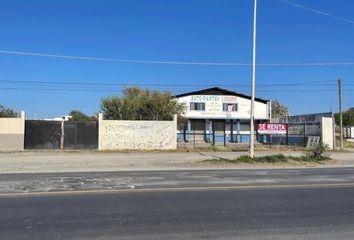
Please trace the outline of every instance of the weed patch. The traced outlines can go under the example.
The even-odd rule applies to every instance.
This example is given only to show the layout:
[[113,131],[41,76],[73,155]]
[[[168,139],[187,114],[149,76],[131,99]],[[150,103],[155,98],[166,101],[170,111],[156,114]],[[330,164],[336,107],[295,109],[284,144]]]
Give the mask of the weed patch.
[[309,153],[305,155],[297,157],[293,156],[286,156],[282,154],[264,156],[260,156],[252,158],[251,157],[247,155],[243,155],[235,159],[215,158],[202,161],[202,162],[206,163],[217,164],[222,164],[229,163],[227,164],[248,163],[286,163],[290,160],[298,162],[313,162],[318,163],[330,159],[329,157],[324,155],[325,154],[319,154],[315,153],[315,149]]
[[278,154],[276,155],[260,156],[252,158],[251,157],[246,155],[238,157],[236,160],[240,162],[253,163],[273,163],[286,162],[287,160],[287,158],[282,154]]
[[246,155],[243,155],[235,159],[216,158],[205,160],[202,162],[209,163],[221,164],[224,163],[274,163],[285,162],[288,160],[287,159],[284,155],[280,154],[276,155],[262,156],[252,158]]
[[220,158],[215,158],[211,159],[203,160],[202,162],[206,163],[217,164],[233,163],[238,163],[238,161],[230,159]]

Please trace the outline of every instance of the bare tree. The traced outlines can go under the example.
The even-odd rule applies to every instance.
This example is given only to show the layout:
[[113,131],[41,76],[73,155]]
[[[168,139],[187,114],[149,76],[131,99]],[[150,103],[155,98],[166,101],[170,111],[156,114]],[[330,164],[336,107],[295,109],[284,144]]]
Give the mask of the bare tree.
[[281,104],[276,100],[275,100],[271,102],[272,106],[272,118],[283,117],[288,115],[289,113],[288,108]]

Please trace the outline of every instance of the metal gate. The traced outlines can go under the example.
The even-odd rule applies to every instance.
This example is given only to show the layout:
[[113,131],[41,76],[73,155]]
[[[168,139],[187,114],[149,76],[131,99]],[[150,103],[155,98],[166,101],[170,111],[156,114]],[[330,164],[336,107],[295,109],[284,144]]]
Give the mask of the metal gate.
[[[27,120],[26,119],[25,126],[25,149],[61,149],[62,127],[62,123],[59,121],[28,120]],[[91,122],[72,122],[64,121],[64,149],[98,149],[98,122],[95,121]]]
[[55,121],[31,120],[25,120],[25,149],[60,149],[61,127],[61,122]]
[[64,123],[64,148],[67,149],[97,149],[98,147],[98,122],[95,121],[91,122],[70,122],[70,121]]

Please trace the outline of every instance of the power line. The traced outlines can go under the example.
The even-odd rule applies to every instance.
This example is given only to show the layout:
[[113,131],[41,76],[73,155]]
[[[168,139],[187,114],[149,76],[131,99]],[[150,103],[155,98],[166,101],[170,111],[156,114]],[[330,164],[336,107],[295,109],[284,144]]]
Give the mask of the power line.
[[[11,87],[7,86],[1,87],[0,85],[0,91],[2,90],[11,92],[12,91],[18,92],[19,91],[33,92],[53,93],[59,94],[67,92],[81,92],[104,95],[120,95],[124,88],[117,86],[118,87],[102,88],[93,88],[70,86],[64,87],[56,86],[42,87],[44,86],[27,87],[23,86],[19,87]],[[313,86],[309,86],[317,88],[304,88],[304,85],[301,85],[302,88],[294,89],[294,86],[288,86],[288,88],[284,88],[278,89],[279,88],[265,89],[258,89],[257,92],[260,93],[294,94],[316,94],[331,93],[336,94],[336,89],[320,88]],[[181,87],[186,90],[176,89],[176,87],[168,87],[163,89],[163,91],[168,91],[175,95],[176,94],[184,93],[187,91],[191,91],[190,87],[186,89]],[[354,88],[344,88],[342,92],[354,93]],[[242,88],[238,88],[238,92],[248,95],[244,93],[245,89],[243,86]]]
[[12,51],[0,50],[0,53],[5,54],[10,54],[21,55],[41,57],[62,58],[67,59],[82,60],[105,61],[111,62],[132,63],[155,64],[161,64],[184,65],[198,65],[221,66],[250,66],[250,64],[244,63],[229,63],[207,62],[195,62],[173,61],[167,61],[145,60],[141,60],[123,59],[111,58],[93,57],[79,56],[67,55],[63,55],[43,53],[26,52],[18,51]]
[[[17,83],[30,84],[35,84],[42,85],[40,84],[57,85],[75,85],[96,86],[150,86],[155,87],[159,86],[184,87],[211,87],[216,85],[214,84],[174,84],[142,83],[110,83],[88,82],[74,82],[46,81],[27,81],[21,80],[23,81],[13,80],[1,80],[0,78],[0,83],[4,83],[13,84]],[[247,86],[249,85],[238,84],[240,85],[230,84],[223,84],[220,86]]]
[[[67,55],[63,55],[43,53],[32,52],[14,51],[0,50],[0,54],[8,54],[15,55],[32,56],[39,57],[56,58],[78,60],[99,61],[112,62],[125,63],[148,64],[158,64],[181,65],[189,65],[212,66],[251,66],[251,63],[245,63],[223,62],[199,62],[177,61],[171,61],[149,60],[122,59],[114,58],[92,57],[81,56]],[[288,66],[297,66],[302,67],[311,66],[354,66],[354,62],[303,62],[305,63],[297,62],[291,63],[258,63],[257,66],[271,66],[275,67]]]
[[354,20],[349,19],[341,17],[325,12],[312,8],[307,7],[303,5],[298,4],[287,0],[279,0],[281,1],[292,6],[296,7],[312,12],[325,16],[329,17],[342,21],[349,23],[354,24]]
[[[94,82],[77,82],[73,81],[69,82],[59,81],[36,81],[14,80],[10,80],[0,79],[0,83],[13,84],[19,84],[17,83],[25,84],[48,85],[67,85],[100,86],[144,86],[149,87],[147,86],[156,87],[214,87],[216,84],[177,84],[155,83],[116,83]],[[280,87],[305,85],[308,86],[332,86],[337,84],[332,80],[324,80],[320,81],[310,81],[287,83],[260,84],[256,86],[263,87]],[[217,84],[218,86],[227,87],[249,87],[249,84]]]
[[[276,89],[278,90],[271,89],[273,90],[256,90],[259,92],[310,92],[314,93],[319,92],[335,92],[336,94],[337,90],[335,89]],[[349,88],[347,89],[343,89],[343,91],[354,91],[354,89],[353,88]]]
[[[98,92],[104,93],[121,92],[121,89],[84,89],[80,88],[80,89],[77,88],[73,89],[63,88],[20,88],[12,87],[14,88],[8,87],[0,87],[0,90],[5,90],[12,91],[10,90],[21,91],[30,91],[37,92],[35,91],[48,92],[87,92],[100,93]],[[278,92],[276,93],[282,92],[287,93],[291,92],[296,93],[314,93],[331,92],[336,93],[336,90],[316,89],[311,90],[307,89],[301,89],[297,90],[291,89],[280,89],[278,90],[257,90],[257,92],[263,92],[261,93],[272,92]],[[353,92],[354,90],[354,89],[343,89],[343,91]]]
[[[177,84],[155,83],[148,83],[144,84],[140,83],[117,83],[97,82],[53,81],[34,81],[16,80],[0,79],[0,86],[3,85],[0,90],[14,90],[37,91],[59,91],[63,92],[67,91],[86,92],[100,92],[104,93],[121,92],[124,87],[132,86],[157,87],[161,87],[172,92],[176,92],[177,88],[204,87],[214,87],[216,84]],[[321,80],[319,81],[310,81],[298,82],[282,83],[258,84],[260,89],[256,92],[332,92],[333,90],[327,88],[331,86],[336,86],[335,80]],[[249,84],[218,84],[219,87],[231,87],[241,89],[249,88]],[[35,85],[37,88],[25,87],[22,85]],[[21,84],[22,86],[11,87],[13,84],[17,85]],[[345,91],[350,91],[354,89],[345,89]],[[111,87],[108,89],[99,87]],[[302,89],[305,85],[307,89]],[[273,89],[264,89],[270,87]],[[183,91],[190,91],[190,89]],[[286,87],[291,87],[290,89]],[[316,87],[316,89],[312,88]],[[318,88],[323,87],[325,88]]]
[[121,91],[118,89],[91,89],[73,88],[32,88],[14,87],[0,87],[0,90],[16,90],[35,91],[47,91],[49,92],[54,91],[58,91],[63,92],[63,91],[86,92],[108,92]]
[[321,81],[316,81],[298,82],[289,83],[277,84],[259,84],[256,86],[264,87],[287,86],[297,86],[301,85],[314,86],[331,86],[336,85],[333,80],[323,80]]
[[256,65],[261,66],[300,66],[298,67],[305,66],[350,66],[354,65],[354,62],[306,62],[302,63],[298,62],[293,62],[295,63],[259,63]]

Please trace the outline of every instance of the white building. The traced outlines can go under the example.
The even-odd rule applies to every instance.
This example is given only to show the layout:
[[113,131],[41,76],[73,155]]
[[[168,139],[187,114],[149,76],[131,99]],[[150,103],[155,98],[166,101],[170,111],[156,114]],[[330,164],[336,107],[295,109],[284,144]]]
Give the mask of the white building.
[[[180,129],[180,132],[184,132],[184,140],[186,141],[190,140],[193,133],[193,138],[195,138],[197,134],[198,141],[207,141],[218,140],[222,135],[223,141],[240,142],[248,142],[250,131],[250,115],[251,97],[243,94],[216,87],[177,95],[175,97],[177,101],[184,104],[186,108],[184,116],[189,120],[184,130]],[[264,99],[256,98],[255,101],[255,123],[261,123],[269,120],[270,114],[270,102]]]
[[60,121],[64,120],[65,121],[69,121],[72,116],[67,115],[65,116],[60,117],[48,118],[44,119],[44,121]]

